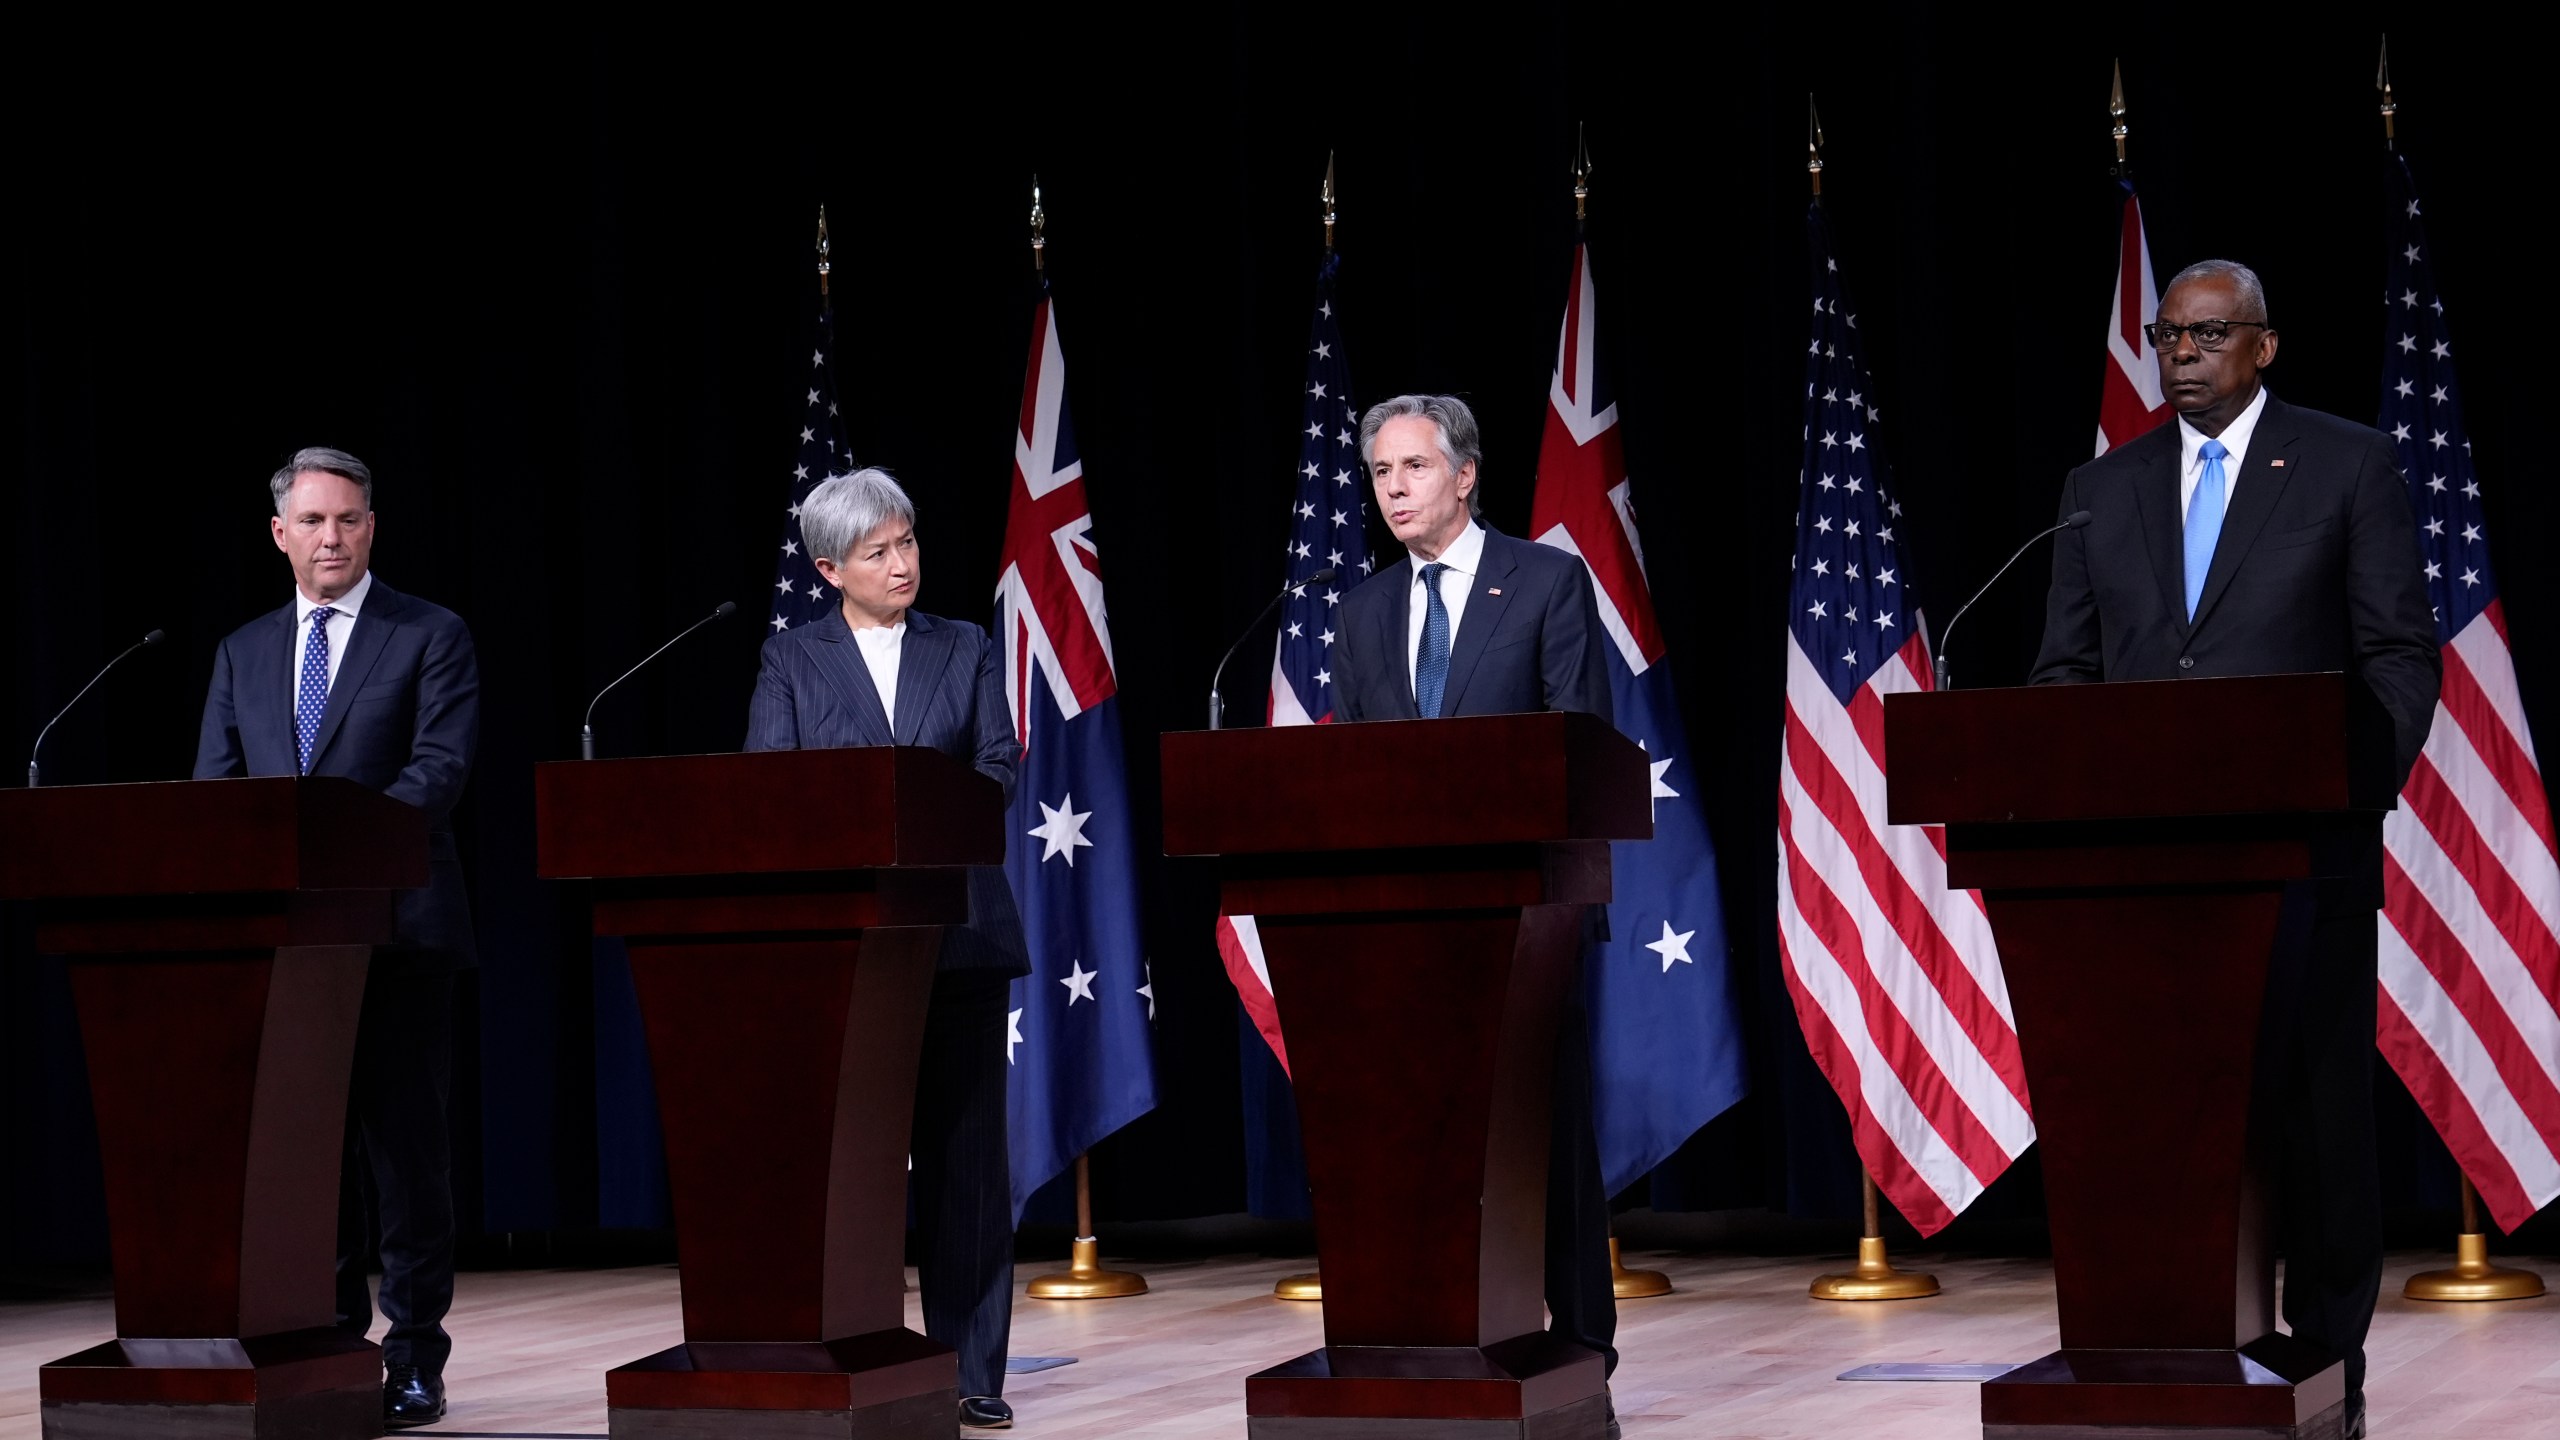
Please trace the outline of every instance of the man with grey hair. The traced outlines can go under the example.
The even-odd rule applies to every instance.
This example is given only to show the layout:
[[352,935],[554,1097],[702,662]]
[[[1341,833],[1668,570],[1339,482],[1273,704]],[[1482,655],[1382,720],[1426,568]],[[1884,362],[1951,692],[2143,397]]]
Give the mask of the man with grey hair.
[[[1409,559],[1382,569],[1341,598],[1329,665],[1338,723],[1564,710],[1612,716],[1601,625],[1587,566],[1569,553],[1506,536],[1481,523],[1480,442],[1472,410],[1455,396],[1405,395],[1374,406],[1362,419],[1359,450],[1381,512]],[[1596,1351],[1615,1369],[1615,1308],[1608,1252],[1608,1210],[1594,1137],[1587,1021],[1579,977],[1569,987],[1555,1061],[1546,1233],[1546,1294],[1553,1334]]]
[[[2262,284],[2246,265],[2208,259],[2175,276],[2147,333],[2175,419],[2078,468],[2066,479],[2060,512],[2090,511],[2090,521],[2057,536],[2044,637],[2032,680],[2040,685],[2346,670],[2365,682],[2394,722],[2398,782],[2404,782],[2426,741],[2442,673],[2411,510],[2390,442],[2370,428],[2276,400],[2261,382],[2279,347]],[[2345,1361],[2345,1434],[2363,1434],[2364,1343],[2379,1294],[2383,1241],[2372,1089],[2382,848],[2378,819],[2322,857],[2321,879],[2289,896],[2307,918],[2307,943],[2285,945],[2270,976],[2268,1013],[2289,1027],[2269,1033],[2260,1090],[2276,1129],[2280,1226],[2287,1258],[2282,1309],[2294,1335]]]
[[339,1222],[337,1289],[340,1328],[362,1336],[374,1318],[366,1271],[380,1259],[386,1425],[428,1424],[446,1413],[441,1374],[452,1346],[442,1322],[452,1300],[455,1259],[448,1120],[455,972],[476,963],[467,897],[450,817],[468,776],[476,743],[479,687],[472,636],[453,612],[393,590],[369,571],[376,526],[371,471],[344,451],[315,447],[298,452],[270,478],[272,540],[287,558],[296,586],[291,602],[230,634],[218,648],[203,715],[195,777],[321,775],[347,777],[425,812],[429,826],[429,883],[396,899],[393,943],[376,949],[367,981],[349,1094]]

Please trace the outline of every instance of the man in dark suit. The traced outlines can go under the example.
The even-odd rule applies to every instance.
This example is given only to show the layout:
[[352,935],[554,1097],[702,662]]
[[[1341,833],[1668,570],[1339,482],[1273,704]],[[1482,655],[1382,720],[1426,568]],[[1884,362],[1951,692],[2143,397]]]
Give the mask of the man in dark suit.
[[[840,613],[770,637],[751,704],[746,749],[753,751],[899,744],[929,746],[971,764],[1011,792],[1019,751],[1006,705],[1000,650],[980,627],[915,610],[921,565],[911,501],[885,470],[868,469],[824,481],[801,503],[801,534],[821,575],[842,597]],[[963,1426],[1008,1428],[1013,1414],[1001,1397],[1009,1338],[1014,1249],[1007,1132],[1006,1036],[1011,982],[1031,971],[1018,910],[1001,866],[969,870],[970,923],[946,930],[927,1016],[910,1142],[918,1228],[919,1276],[927,1334],[957,1351]]]
[[387,1425],[427,1424],[446,1413],[442,1374],[452,1343],[441,1323],[451,1304],[455,1261],[448,1122],[455,972],[476,963],[470,915],[450,817],[468,776],[477,737],[479,685],[472,637],[454,613],[393,590],[368,570],[375,529],[370,472],[357,458],[335,449],[301,450],[271,478],[273,540],[290,562],[297,590],[291,603],[233,632],[219,647],[203,714],[196,778],[319,774],[349,778],[426,812],[429,822],[430,883],[397,898],[393,944],[376,950],[369,973],[349,1094],[337,1268],[340,1327],[361,1336],[373,1322],[365,1241],[378,1219]]
[[[2066,481],[2061,512],[2090,511],[2089,524],[2058,536],[2044,637],[2032,681],[2039,684],[2331,671],[2350,671],[2368,685],[2393,721],[2400,781],[2415,762],[2433,717],[2441,671],[2410,506],[2388,441],[2368,428],[2276,400],[2260,383],[2279,346],[2258,277],[2232,261],[2203,261],[2175,277],[2148,332],[2176,419],[2075,470]],[[2285,1246],[2284,1316],[2295,1333],[2345,1360],[2350,1434],[2363,1433],[2364,1342],[2378,1296],[2383,1248],[2370,1070],[2375,1033],[2381,848],[2378,825],[2339,856],[2348,876],[2311,886],[2309,944],[2278,970],[2271,1010],[2290,1003],[2293,1031],[2268,1037]]]
[[[1605,643],[1587,567],[1572,554],[1505,536],[1480,523],[1478,428],[1469,408],[1454,396],[1402,396],[1373,407],[1363,418],[1360,446],[1380,511],[1410,558],[1381,570],[1344,596],[1330,657],[1336,721],[1351,722],[1564,710],[1611,718],[1612,702],[1601,646]],[[1599,1352],[1614,1371],[1615,1307],[1608,1253],[1608,1211],[1594,1138],[1588,1027],[1579,979],[1569,985],[1556,1056],[1546,1228],[1546,1297],[1554,1334]]]

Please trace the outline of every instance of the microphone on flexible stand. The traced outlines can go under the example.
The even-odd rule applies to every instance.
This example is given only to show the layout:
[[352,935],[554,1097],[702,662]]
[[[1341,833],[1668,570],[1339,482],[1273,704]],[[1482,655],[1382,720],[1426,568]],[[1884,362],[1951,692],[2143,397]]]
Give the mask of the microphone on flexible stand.
[[2015,563],[2039,542],[2063,530],[2084,527],[2093,519],[2092,512],[2084,509],[2065,516],[2061,521],[2023,542],[1994,574],[1956,613],[1940,636],[1940,642],[1934,665],[1935,689],[1944,691],[1952,688],[1947,655],[1947,642],[1964,615],[1990,591]]
[[1222,656],[1213,675],[1209,696],[1208,729],[1215,730],[1222,729],[1224,706],[1220,686],[1224,669],[1244,642],[1266,617],[1285,599],[1306,587],[1328,583],[1338,577],[1339,567],[1329,566],[1316,572],[1305,580],[1288,582],[1263,606]]
[[679,642],[707,624],[735,613],[738,607],[735,601],[725,601],[709,615],[689,626],[598,692],[588,707],[582,727],[581,742],[581,758],[587,760],[596,759],[592,715],[596,706],[606,694]]
[[41,784],[40,755],[42,746],[50,731],[110,671],[137,650],[159,644],[165,639],[165,631],[155,628],[102,667],[92,678],[47,724],[39,734],[32,748],[28,768],[28,788],[39,788]]

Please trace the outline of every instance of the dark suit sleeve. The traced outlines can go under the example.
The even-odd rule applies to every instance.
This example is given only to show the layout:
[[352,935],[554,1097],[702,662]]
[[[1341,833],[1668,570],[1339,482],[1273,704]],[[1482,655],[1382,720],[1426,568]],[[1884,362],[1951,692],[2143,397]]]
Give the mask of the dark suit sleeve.
[[769,641],[762,650],[760,670],[751,699],[744,749],[749,752],[799,749],[792,677],[781,659],[777,645]]
[[1578,561],[1569,565],[1562,580],[1551,589],[1546,613],[1542,618],[1541,667],[1546,709],[1591,713],[1614,724],[1613,704],[1603,646],[1609,643],[1598,616],[1594,589],[1588,566]]
[[2404,783],[2426,741],[2439,694],[2442,668],[2431,606],[2426,594],[2421,555],[2404,481],[2385,442],[2377,435],[2365,448],[2349,507],[2346,597],[2358,672],[2393,718],[2399,779]]
[[1366,719],[1362,702],[1365,683],[1361,671],[1362,661],[1356,648],[1355,637],[1361,626],[1347,603],[1343,606],[1341,621],[1328,657],[1328,668],[1332,676],[1333,718],[1336,723],[1352,723]]
[[192,776],[197,779],[233,778],[246,775],[245,754],[240,740],[234,697],[234,685],[230,643],[227,639],[217,648],[202,717],[199,748]]
[[[2102,679],[2102,637],[2096,600],[2088,575],[2087,539],[2091,526],[2063,530],[2054,537],[2051,581],[2047,601],[2047,617],[2039,652],[2029,684],[2096,683]],[[2067,478],[2057,519],[2083,508],[2079,502],[2078,476]]]
[[467,628],[456,617],[430,630],[421,660],[417,688],[417,703],[409,760],[384,794],[422,809],[433,820],[441,821],[457,803],[467,779],[477,741],[480,692],[475,649]]
[[998,782],[1009,801],[1013,792],[1020,752],[1006,694],[1002,646],[992,634],[981,632],[974,678],[975,769]]

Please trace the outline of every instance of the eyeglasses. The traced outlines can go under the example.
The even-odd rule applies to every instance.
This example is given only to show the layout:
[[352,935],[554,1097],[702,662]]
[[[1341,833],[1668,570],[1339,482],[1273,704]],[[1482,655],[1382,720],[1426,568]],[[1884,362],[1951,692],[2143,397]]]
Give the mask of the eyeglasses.
[[2142,327],[2145,337],[2155,349],[2163,351],[2175,350],[2182,332],[2191,335],[2198,347],[2205,351],[2218,351],[2227,339],[2232,328],[2239,326],[2269,328],[2265,322],[2205,319],[2186,325],[2155,323]]

